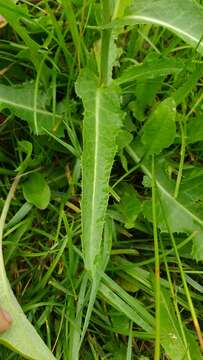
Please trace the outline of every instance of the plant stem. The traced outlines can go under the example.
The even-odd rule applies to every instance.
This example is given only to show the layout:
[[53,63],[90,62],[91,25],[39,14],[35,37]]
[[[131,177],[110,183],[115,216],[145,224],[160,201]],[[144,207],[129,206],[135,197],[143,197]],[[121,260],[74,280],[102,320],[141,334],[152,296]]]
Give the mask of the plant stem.
[[154,360],[159,360],[160,358],[160,330],[161,332],[160,325],[160,269],[159,254],[158,233],[157,228],[156,207],[156,188],[155,175],[155,171],[154,156],[152,156],[152,206],[153,228],[154,244],[155,262],[155,307],[156,317],[155,324],[156,330],[155,347]]
[[20,175],[17,175],[10,189],[3,208],[0,219],[0,246],[2,246],[3,231],[6,219],[10,204],[15,192],[17,186],[20,179]]
[[185,127],[182,123],[182,121],[180,121],[181,137],[181,155],[179,167],[178,174],[176,182],[175,190],[174,194],[174,198],[177,198],[178,196],[180,186],[182,175],[183,168],[184,164],[185,154],[186,147],[185,134]]
[[[100,83],[106,85],[109,83],[111,77],[110,72],[109,63],[109,59],[111,39],[112,32],[111,29],[105,29],[102,31],[101,48],[100,71]],[[110,0],[101,0],[102,7],[103,13],[103,20],[104,24],[106,24],[110,23],[111,19],[111,7]]]

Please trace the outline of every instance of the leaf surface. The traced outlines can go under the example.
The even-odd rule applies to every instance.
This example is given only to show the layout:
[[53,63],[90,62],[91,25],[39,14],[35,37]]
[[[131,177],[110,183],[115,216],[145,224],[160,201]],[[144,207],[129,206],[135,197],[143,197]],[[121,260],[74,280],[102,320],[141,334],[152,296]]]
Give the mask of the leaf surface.
[[168,357],[174,360],[186,360],[194,358],[201,359],[203,358],[201,354],[198,346],[192,333],[190,334],[189,330],[185,328],[183,323],[184,330],[187,340],[187,344],[184,343],[180,328],[175,314],[173,305],[170,299],[170,292],[165,289],[162,289],[161,294],[160,318],[161,334],[161,343],[166,352]]
[[158,106],[155,110],[151,115],[149,119],[146,123],[144,127],[142,137],[142,142],[146,145],[147,151],[147,155],[158,154],[165,148],[169,146],[173,143],[176,133],[175,118],[176,120],[176,111],[175,102],[172,98],[168,98],[158,105]]
[[[203,260],[203,247],[202,243],[203,231],[203,206],[196,201],[195,200],[195,196],[196,187],[188,192],[180,190],[179,198],[174,198],[175,182],[167,178],[167,164],[164,159],[160,157],[156,162],[156,182],[164,212],[164,213],[172,232],[183,233],[189,233],[196,231],[197,233],[193,240],[193,256],[198,260]],[[139,139],[134,142],[132,146],[128,146],[127,150],[130,156],[137,162],[141,160],[144,154],[145,150]],[[150,179],[152,178],[150,161],[144,160],[142,164],[142,168],[144,172]],[[159,211],[159,226],[162,231],[167,231],[167,227],[165,223],[163,215],[160,210],[160,204],[157,204]],[[191,198],[194,199],[191,203]]]
[[[27,83],[22,86],[18,87],[8,86],[0,84],[0,110],[7,109],[11,111],[17,116],[23,120],[27,121],[28,124],[31,130],[36,134],[36,127],[39,134],[45,134],[44,128],[49,131],[53,131],[60,134],[60,130],[59,126],[62,120],[62,116],[58,114],[54,114],[46,109],[46,95],[41,92],[38,96],[37,107],[34,106],[34,83]],[[35,120],[34,113],[36,113],[37,124],[35,124]]]
[[100,253],[105,215],[108,201],[108,187],[110,174],[117,148],[116,143],[116,138],[122,124],[121,119],[120,105],[118,89],[113,84],[106,87],[100,87],[96,76],[87,69],[82,72],[77,81],[76,86],[77,94],[82,98],[84,109],[83,138],[82,175],[82,200],[81,204],[82,216],[82,242],[85,264],[86,268],[94,272],[95,262]]
[[119,194],[121,194],[121,199],[120,203],[116,206],[116,208],[120,213],[125,224],[125,227],[129,229],[134,227],[135,223],[137,217],[141,211],[141,201],[140,201],[137,193],[134,188],[131,184],[122,184],[122,185],[119,189]]
[[168,29],[176,34],[185,41],[192,46],[197,48],[199,52],[203,53],[203,43],[202,39],[203,31],[203,7],[196,2],[192,0],[184,0],[184,5],[182,0],[137,0],[129,10],[125,17],[121,21],[126,24],[149,23],[162,26]]
[[44,209],[48,206],[50,199],[50,189],[42,174],[38,173],[32,173],[29,177],[27,181],[23,184],[23,193],[26,200],[30,203],[34,205],[38,208],[40,209]]
[[129,66],[128,68],[124,70],[122,74],[118,78],[114,80],[114,82],[120,85],[137,80],[140,80],[155,79],[158,77],[166,76],[169,74],[177,74],[183,69],[184,65],[182,61],[178,59],[173,60],[175,59],[166,58],[162,57],[164,58],[156,59],[151,59],[142,63]]
[[203,115],[199,115],[198,117],[190,119],[187,125],[187,142],[190,143],[194,143],[199,141],[203,141]]

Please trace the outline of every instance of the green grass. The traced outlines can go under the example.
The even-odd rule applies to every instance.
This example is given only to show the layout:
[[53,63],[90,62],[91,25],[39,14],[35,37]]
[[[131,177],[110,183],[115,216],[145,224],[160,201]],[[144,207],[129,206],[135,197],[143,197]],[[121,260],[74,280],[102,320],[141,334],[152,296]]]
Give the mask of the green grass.
[[[203,358],[203,315],[202,311],[203,291],[203,247],[202,243],[203,233],[203,114],[202,92],[203,14],[202,1],[163,0],[154,4],[152,0],[139,1],[130,9],[131,1],[89,0],[27,1],[0,0],[0,12],[9,22],[0,29],[0,206],[2,213],[0,228],[2,233],[3,255],[0,260],[0,305],[10,311],[13,318],[13,327],[6,333],[0,335],[0,359],[67,360],[151,360],[197,360]],[[20,308],[11,294],[6,274],[17,299],[32,327],[20,313]],[[34,327],[43,341],[37,336]]]

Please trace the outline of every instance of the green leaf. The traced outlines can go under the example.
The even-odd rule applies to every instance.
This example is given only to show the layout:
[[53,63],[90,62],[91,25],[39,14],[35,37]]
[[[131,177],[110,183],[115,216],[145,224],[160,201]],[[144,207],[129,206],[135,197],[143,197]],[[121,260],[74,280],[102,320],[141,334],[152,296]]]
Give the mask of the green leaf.
[[125,147],[130,144],[133,139],[133,135],[130,132],[126,130],[121,130],[121,132],[120,130],[116,139],[116,143],[118,147],[118,151],[120,151]]
[[4,0],[0,0],[0,14],[3,15],[8,22],[13,28],[20,36],[28,47],[30,53],[30,57],[31,61],[35,64],[36,69],[39,69],[41,56],[43,55],[38,52],[40,48],[39,44],[38,44],[29,36],[27,32],[22,25],[21,19],[29,19],[29,21],[32,21],[27,11],[25,11],[24,7],[20,5],[15,5],[16,1],[10,0],[6,0],[6,3]]
[[156,59],[149,59],[143,63],[130,66],[125,70],[122,72],[121,76],[114,80],[118,85],[122,85],[126,83],[131,82],[138,80],[144,81],[143,80],[151,79],[152,80],[160,77],[164,77],[170,74],[177,74],[184,68],[184,64],[181,60],[177,59],[172,59],[162,57],[164,58]]
[[32,360],[54,360],[55,358],[51,352],[46,346],[40,337],[37,333],[35,329],[28,320],[24,314],[21,308],[14,295],[8,280],[6,274],[3,258],[2,245],[3,230],[10,202],[13,197],[16,188],[20,177],[16,177],[7,197],[1,216],[0,221],[0,306],[9,312],[13,320],[11,328],[4,333],[0,335],[0,343],[21,354],[24,358]]
[[42,174],[38,173],[32,173],[23,185],[23,194],[26,200],[27,201],[35,206],[40,209],[44,209],[48,206],[50,199],[50,189]]
[[[202,240],[203,232],[203,207],[200,202],[195,201],[195,191],[192,187],[186,192],[183,186],[183,192],[180,186],[180,192],[178,198],[174,198],[175,182],[169,179],[166,174],[167,164],[165,160],[161,157],[156,159],[156,184],[158,189],[161,202],[163,207],[164,213],[172,232],[183,233],[190,233],[196,231],[196,235],[193,239],[193,255],[196,260],[203,260],[203,244]],[[140,161],[144,155],[145,149],[140,143],[138,139],[137,141],[127,148],[129,154],[136,163]],[[167,227],[165,223],[159,202],[156,206],[159,208],[158,217],[158,224],[161,230],[167,232]],[[144,172],[150,179],[152,178],[151,169],[151,163],[146,160],[142,163],[142,168]],[[195,182],[193,187],[196,187]]]
[[181,75],[179,75],[183,78],[181,79],[181,83],[175,84],[175,88],[177,85],[177,90],[173,90],[172,95],[177,105],[181,104],[184,101],[194,88],[196,88],[198,81],[202,78],[203,72],[203,65],[201,64],[195,64],[195,66],[192,66],[190,75],[188,76],[187,72],[183,71]]
[[176,34],[185,41],[192,46],[197,48],[199,52],[203,53],[203,43],[202,39],[203,31],[203,7],[196,2],[192,0],[184,0],[184,7],[182,0],[137,0],[129,10],[127,14],[123,17],[121,21],[123,24],[127,24],[148,23],[162,26],[168,29]]
[[[38,130],[38,134],[45,134],[44,128],[49,131],[61,135],[60,125],[62,121],[62,116],[58,114],[54,114],[46,109],[46,105],[47,97],[45,93],[39,92],[37,102],[37,106],[35,109],[34,102],[34,83],[27,83],[20,87],[8,86],[0,84],[0,110],[8,109],[14,113],[17,116],[23,120],[27,121],[30,128],[36,134],[36,127]],[[37,126],[36,126],[34,113],[36,112]]]
[[[195,354],[197,359],[201,359],[199,347],[195,339],[193,334],[182,324],[187,340],[187,345],[185,344],[179,324],[178,320],[176,316],[172,302],[170,298],[169,283],[165,279],[161,278],[160,280],[161,284],[161,295],[160,314],[161,336],[161,344],[169,358],[175,360],[191,359],[191,357],[185,357],[187,352],[187,348],[189,345],[189,350],[191,354]],[[124,259],[125,258],[117,257],[116,260],[116,266],[131,277],[135,284],[143,290],[151,293],[153,289],[152,275],[151,272],[145,270],[134,263]]]
[[114,281],[109,277],[107,275],[103,275],[102,283],[101,283],[99,288],[99,292],[104,299],[116,309],[120,311],[121,313],[125,315],[136,324],[146,331],[153,333],[154,322],[154,318],[144,306],[141,302],[134,297],[130,295],[124,290]]
[[134,188],[131,184],[123,184],[119,189],[118,193],[121,194],[121,199],[120,203],[116,206],[117,210],[121,213],[122,218],[126,228],[133,228],[135,224],[137,217],[141,211],[141,202],[138,197],[138,195]]
[[121,117],[119,95],[118,89],[113,85],[106,87],[99,87],[97,77],[87,69],[82,72],[77,81],[76,86],[77,93],[82,99],[84,108],[83,141],[82,170],[82,200],[81,204],[82,216],[82,243],[84,260],[86,269],[90,270],[94,275],[94,270],[101,251],[102,236],[106,211],[108,202],[109,178],[115,155],[117,150],[116,141],[117,136],[122,124]]
[[203,115],[201,115],[195,118],[191,118],[188,123],[187,126],[187,142],[190,143],[194,143],[199,141],[203,141]]
[[[180,328],[175,314],[173,305],[170,299],[170,293],[166,289],[162,289],[161,294],[160,318],[161,334],[161,343],[166,352],[167,356],[171,359],[175,360],[192,359],[192,358],[201,359],[203,358],[200,352],[200,350],[196,342],[192,333],[190,334],[189,330],[185,328],[184,323],[183,325],[185,334],[186,333],[187,342],[185,345],[184,343]],[[188,358],[188,353],[190,354]]]
[[118,18],[123,16],[126,8],[130,5],[132,0],[117,0],[115,3],[114,7],[114,11],[113,18]]
[[151,115],[149,119],[146,123],[144,127],[142,137],[142,141],[146,146],[146,151],[148,155],[158,154],[165,148],[169,146],[173,143],[176,133],[175,118],[176,120],[176,109],[174,100],[172,98],[168,98],[158,105],[156,109]]

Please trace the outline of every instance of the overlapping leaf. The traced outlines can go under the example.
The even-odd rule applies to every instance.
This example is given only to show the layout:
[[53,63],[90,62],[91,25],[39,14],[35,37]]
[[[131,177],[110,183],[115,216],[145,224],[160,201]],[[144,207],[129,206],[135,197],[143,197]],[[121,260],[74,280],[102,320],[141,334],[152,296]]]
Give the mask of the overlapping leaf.
[[[187,194],[185,191],[180,191],[178,198],[174,198],[174,192],[175,184],[173,180],[169,180],[167,176],[167,164],[164,159],[160,157],[161,158],[157,158],[156,167],[156,182],[160,197],[164,210],[165,216],[172,231],[172,232],[183,233],[190,233],[194,231],[198,231],[193,241],[193,256],[198,260],[203,260],[203,247],[202,243],[203,233],[203,207],[196,201],[195,194],[193,194],[193,188],[191,187]],[[144,153],[144,150],[138,139],[131,147],[128,147],[128,151],[130,155],[136,162],[140,161]],[[150,161],[145,160],[142,165],[143,172],[151,179],[152,178]],[[163,231],[167,231],[167,227],[165,223],[163,215],[160,212],[159,221],[159,226]],[[194,201],[190,201],[194,196]],[[158,207],[160,208],[160,203]]]
[[20,21],[22,18],[27,19],[31,22],[30,15],[25,10],[25,8],[20,5],[16,5],[17,0],[6,0],[6,3],[4,0],[0,0],[0,13],[5,19],[21,37],[27,46],[29,50],[31,56],[30,57],[31,60],[37,69],[39,69],[40,64],[41,54],[38,53],[39,48],[40,50],[40,45],[35,42],[29,35],[25,30],[21,22]]
[[[166,280],[161,278],[162,289],[161,290],[161,303],[160,310],[161,314],[160,318],[161,326],[161,344],[164,349],[166,354],[173,360],[190,360],[192,355],[196,356],[197,359],[202,359],[199,348],[192,333],[183,325],[183,330],[187,339],[187,344],[186,344],[175,313],[172,302],[170,298],[169,285]],[[136,285],[142,289],[147,289],[148,292],[151,292],[153,287],[151,273],[139,267],[134,263],[118,257],[116,260],[116,264],[123,272],[128,274],[132,279]],[[115,295],[114,297],[114,303],[112,300],[112,305],[116,307],[117,300]],[[119,296],[123,297],[125,291],[121,290]],[[119,286],[115,284],[115,288],[119,293]],[[130,317],[130,313],[126,312],[126,316]],[[139,303],[136,311],[139,311]],[[144,328],[142,323],[140,327]],[[129,304],[129,300],[125,302]],[[101,290],[104,290],[103,286]]]
[[2,246],[2,242],[3,230],[8,209],[10,202],[14,192],[15,187],[20,179],[17,177],[12,186],[4,206],[0,220],[0,306],[8,311],[11,315],[13,322],[11,328],[6,332],[0,335],[0,343],[5,345],[17,352],[23,355],[23,357],[28,359],[35,360],[55,360],[54,356],[44,343],[24,314],[21,308],[14,295],[6,275],[3,258]]
[[58,114],[54,114],[46,109],[46,103],[47,99],[46,94],[39,91],[36,101],[36,106],[35,103],[35,98],[34,83],[28,83],[18,87],[8,86],[0,84],[0,110],[8,109],[14,114],[23,120],[27,121],[28,124],[31,130],[32,131],[38,134],[42,134],[45,133],[44,129],[57,134],[61,136],[61,128],[62,116]]
[[202,39],[203,31],[203,7],[199,5],[193,0],[184,0],[184,4],[182,0],[137,0],[129,10],[126,15],[120,22],[126,24],[149,23],[162,26],[170,30],[176,34],[181,38],[192,46],[197,48],[199,52],[203,53],[203,43]]
[[158,154],[165,148],[169,146],[173,143],[176,133],[176,127],[175,123],[176,117],[176,109],[175,102],[172,98],[168,98],[158,105],[155,111],[151,115],[145,125],[143,129],[142,137],[142,141],[146,146],[146,151],[148,155]]
[[159,58],[154,56],[152,60],[152,58],[140,64],[137,64],[129,66],[115,81],[117,84],[122,85],[126,83],[131,82],[138,80],[145,81],[143,80],[150,79],[155,79],[159,77],[164,77],[168,75],[169,74],[177,74],[183,69],[184,65],[184,64],[181,60],[177,59],[164,58],[164,57]]

